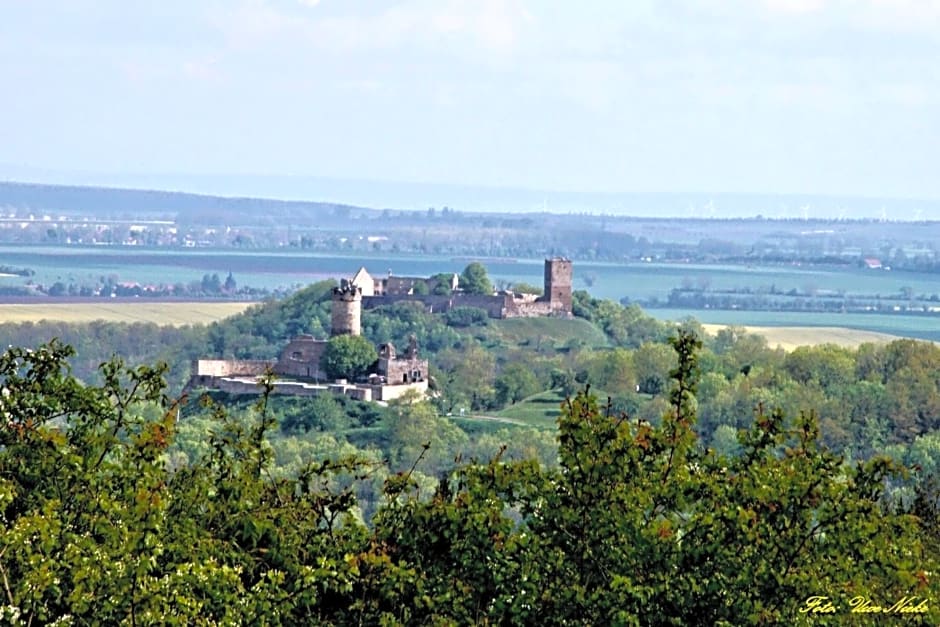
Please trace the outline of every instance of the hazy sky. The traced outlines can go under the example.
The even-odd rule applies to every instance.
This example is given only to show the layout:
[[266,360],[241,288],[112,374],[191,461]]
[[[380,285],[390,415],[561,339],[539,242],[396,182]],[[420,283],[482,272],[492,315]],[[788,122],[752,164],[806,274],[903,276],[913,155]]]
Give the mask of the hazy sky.
[[801,193],[940,198],[940,0],[419,0],[415,1],[287,0],[0,0],[0,165],[115,173],[253,173],[514,186],[556,190]]

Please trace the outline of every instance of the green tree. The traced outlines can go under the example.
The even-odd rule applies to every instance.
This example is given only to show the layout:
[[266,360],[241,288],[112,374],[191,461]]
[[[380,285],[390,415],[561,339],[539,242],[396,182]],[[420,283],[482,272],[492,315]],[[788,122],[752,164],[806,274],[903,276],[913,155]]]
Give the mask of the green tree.
[[431,294],[438,295],[448,296],[452,294],[453,273],[439,273],[431,276],[431,282],[434,284],[431,290]]
[[633,364],[636,374],[636,378],[641,392],[648,394],[658,394],[667,390],[669,378],[669,373],[675,364],[675,354],[665,344],[647,342],[633,352]]
[[488,295],[493,293],[493,286],[488,276],[485,266],[478,262],[472,262],[466,266],[459,278],[459,287],[465,292],[471,294],[483,294]]
[[[634,367],[633,352],[623,348],[615,348],[608,351],[599,352],[585,352],[578,356],[577,363],[578,372],[584,372],[583,383],[589,383],[597,389],[613,395],[621,395],[635,392],[637,381],[637,373]],[[661,375],[666,376],[668,372],[668,365]],[[668,352],[668,358],[672,360],[672,353]]]
[[316,396],[304,403],[302,407],[294,408],[282,416],[280,422],[280,429],[286,433],[306,432],[311,430],[326,431],[335,431],[349,427],[350,421],[343,407],[336,399],[333,394],[325,393]]
[[784,361],[784,368],[797,382],[804,385],[814,381],[824,387],[834,387],[847,384],[855,379],[855,362],[850,350],[830,344],[812,347],[798,347],[788,354]]
[[724,424],[718,426],[714,431],[711,441],[711,445],[714,449],[717,455],[728,457],[733,457],[739,454],[741,450],[737,435],[737,430],[733,427]]
[[[700,342],[682,329],[671,343],[676,354],[658,423],[646,422],[619,414],[585,390],[563,404],[557,432],[557,463],[553,463],[552,434],[501,430],[471,447],[462,431],[414,396],[393,402],[383,422],[397,472],[328,434],[269,442],[277,422],[270,408],[271,381],[252,411],[235,414],[206,400],[205,446],[187,448],[185,463],[167,464],[179,428],[177,406],[164,395],[163,368],[128,368],[113,360],[102,367],[100,386],[84,385],[67,371],[71,350],[56,343],[33,350],[14,348],[0,356],[0,621],[17,624],[410,624],[843,624],[851,619],[848,600],[860,595],[882,604],[912,597],[927,610],[920,624],[939,624],[937,487],[917,484],[913,504],[887,498],[887,488],[907,481],[886,457],[851,463],[822,446],[813,410],[788,419],[781,411],[759,408],[752,424],[737,435],[738,453],[730,458],[702,445],[696,433]],[[912,480],[937,473],[938,441],[933,433],[915,439],[914,447],[888,447],[914,464]],[[814,616],[800,611],[815,594],[827,597],[840,609],[833,615]],[[369,528],[361,522],[360,496],[375,515]],[[743,397],[752,378],[735,375]],[[490,461],[454,462],[463,453]]]
[[320,366],[330,379],[336,379],[345,378],[355,380],[365,374],[376,361],[378,356],[373,344],[363,336],[345,335],[331,337],[321,357]]
[[364,531],[352,514],[355,498],[351,478],[368,474],[367,461],[348,458],[306,464],[294,478],[275,480],[270,473],[274,454],[264,441],[274,424],[262,397],[253,419],[237,420],[215,406],[208,448],[171,473],[164,458],[175,436],[177,409],[163,394],[162,368],[128,368],[115,360],[102,366],[102,386],[85,386],[69,374],[65,360],[72,350],[54,343],[34,350],[15,348],[0,356],[1,406],[5,419],[0,422],[0,591],[2,621],[15,624],[301,624],[316,616],[332,616],[331,622],[340,622],[351,601],[342,597],[355,576],[344,556],[366,550]]
[[512,290],[517,293],[540,295],[544,294],[544,288],[536,286],[523,282],[517,282],[512,284]]
[[449,310],[445,315],[446,322],[449,326],[458,327],[470,327],[476,325],[486,325],[489,321],[489,313],[484,309],[475,307],[461,306]]
[[[382,571],[387,578],[417,568],[422,574],[420,589],[394,602],[413,608],[409,620],[421,622],[564,624],[820,624],[843,624],[848,617],[848,600],[862,592],[873,598],[932,598],[938,588],[932,573],[936,563],[917,536],[914,519],[883,508],[881,499],[891,464],[881,459],[847,468],[839,458],[818,445],[818,431],[812,414],[802,414],[790,428],[781,412],[759,413],[755,424],[740,437],[740,454],[731,458],[701,448],[694,432],[698,340],[682,334],[673,341],[679,360],[671,372],[674,382],[661,426],[638,423],[613,414],[585,392],[565,404],[559,423],[559,470],[543,469],[529,461],[507,462],[498,455],[490,464],[458,468],[429,501],[396,500],[377,517],[376,535],[395,568]],[[835,617],[818,617],[799,612],[813,594],[828,596],[842,609]],[[937,622],[939,610],[929,601],[926,623]],[[383,600],[370,596],[375,608],[382,607]]]
[[496,393],[497,402],[503,405],[516,402],[543,390],[542,389],[536,376],[528,366],[522,363],[511,363],[504,367],[502,371],[496,378],[494,385]]
[[557,368],[552,370],[550,377],[550,382],[551,388],[560,390],[566,397],[574,395],[577,390],[577,383],[574,374],[569,370]]
[[440,370],[439,381],[443,392],[441,397],[443,410],[448,413],[461,409],[478,410],[487,408],[492,402],[495,392],[493,385],[496,367],[494,355],[475,342],[468,342],[459,349],[448,349],[439,353],[435,361]]
[[390,403],[387,420],[389,439],[390,458],[394,469],[405,469],[414,465],[424,473],[433,476],[449,468],[460,447],[466,442],[467,436],[462,430],[451,422],[440,417],[432,404],[423,400],[419,400],[416,394],[408,394]]

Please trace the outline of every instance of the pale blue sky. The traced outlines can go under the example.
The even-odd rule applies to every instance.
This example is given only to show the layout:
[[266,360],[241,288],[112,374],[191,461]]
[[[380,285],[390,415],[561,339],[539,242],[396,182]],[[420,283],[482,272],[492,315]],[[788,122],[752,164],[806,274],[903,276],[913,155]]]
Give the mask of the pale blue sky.
[[435,0],[358,2],[346,0],[0,0],[0,165],[75,172],[190,174],[273,174],[522,187],[553,190],[798,193],[940,198],[940,0]]

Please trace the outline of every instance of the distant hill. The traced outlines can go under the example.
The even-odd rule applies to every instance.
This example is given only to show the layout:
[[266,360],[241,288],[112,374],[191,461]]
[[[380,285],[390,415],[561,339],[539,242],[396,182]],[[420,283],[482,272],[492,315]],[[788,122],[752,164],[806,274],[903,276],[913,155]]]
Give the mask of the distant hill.
[[[446,206],[461,212],[514,213],[587,213],[639,217],[712,218],[746,218],[759,216],[776,219],[884,219],[901,221],[940,220],[940,199],[876,198],[845,195],[687,192],[591,192],[547,190],[438,183],[341,179],[306,176],[272,175],[120,175],[42,171],[0,164],[0,178],[63,185],[95,185],[98,190],[105,188],[167,190],[185,190],[197,198],[224,198],[226,202],[252,203],[257,198],[278,199],[306,206],[317,205],[363,207],[401,211],[425,211],[430,207],[442,208]],[[160,195],[168,192],[140,192]]]
[[180,192],[97,187],[72,186],[11,182],[0,182],[0,210],[9,211],[74,215],[91,215],[101,218],[144,218],[175,220],[179,223],[220,224],[231,224],[234,217],[242,224],[269,223],[273,220],[298,225],[309,223],[334,223],[374,212],[366,208],[334,203],[214,196]]

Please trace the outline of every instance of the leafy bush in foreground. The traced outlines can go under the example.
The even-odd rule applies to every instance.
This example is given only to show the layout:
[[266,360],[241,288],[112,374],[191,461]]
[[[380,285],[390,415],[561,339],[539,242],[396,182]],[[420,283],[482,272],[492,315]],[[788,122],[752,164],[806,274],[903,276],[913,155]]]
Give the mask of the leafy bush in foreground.
[[[176,429],[174,403],[163,396],[162,368],[127,369],[115,362],[104,365],[102,386],[85,387],[67,373],[69,349],[55,343],[35,351],[12,349],[0,357],[0,594],[2,619],[12,623],[361,624],[429,623],[440,624],[638,624],[845,623],[850,598],[861,595],[885,606],[908,596],[925,602],[924,624],[938,623],[936,546],[926,546],[919,518],[885,508],[881,501],[891,462],[880,458],[850,468],[818,445],[814,416],[803,415],[790,427],[779,412],[760,413],[753,427],[740,435],[741,454],[731,459],[700,447],[693,431],[697,341],[684,332],[672,342],[679,355],[668,411],[656,428],[600,407],[587,391],[565,403],[559,423],[560,466],[548,469],[531,460],[459,464],[430,493],[406,469],[385,482],[385,500],[368,527],[356,514],[355,484],[369,479],[378,463],[367,459],[312,460],[293,477],[277,479],[264,435],[275,426],[262,396],[255,421],[246,426],[215,406],[209,453],[172,472],[163,457]],[[813,595],[829,596],[838,612],[818,618],[799,611]],[[431,444],[415,443],[419,459]]]

